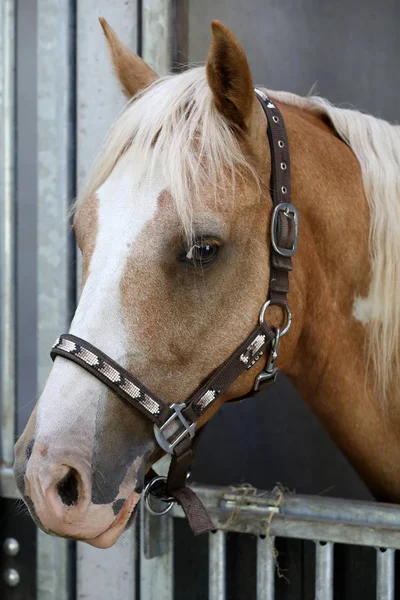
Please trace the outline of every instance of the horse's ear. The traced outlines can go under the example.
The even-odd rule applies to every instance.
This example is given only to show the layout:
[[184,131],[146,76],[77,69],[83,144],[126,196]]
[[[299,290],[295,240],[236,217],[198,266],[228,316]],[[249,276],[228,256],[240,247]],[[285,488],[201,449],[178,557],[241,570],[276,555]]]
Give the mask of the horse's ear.
[[220,22],[215,20],[212,24],[212,41],[207,59],[206,68],[208,83],[213,93],[215,103],[218,109],[230,123],[242,129],[246,129],[250,119],[254,101],[254,93],[251,73],[246,56],[240,44],[230,30]]
[[125,95],[130,98],[153,82],[158,78],[157,74],[136,54],[118,38],[115,32],[104,18],[100,18],[99,20],[107,40],[115,69]]

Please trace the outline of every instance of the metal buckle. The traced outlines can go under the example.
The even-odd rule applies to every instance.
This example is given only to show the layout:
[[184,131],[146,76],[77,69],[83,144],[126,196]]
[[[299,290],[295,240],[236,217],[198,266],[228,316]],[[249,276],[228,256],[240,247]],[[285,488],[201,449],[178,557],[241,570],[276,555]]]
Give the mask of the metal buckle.
[[287,304],[283,304],[271,302],[271,300],[267,300],[261,308],[259,318],[259,322],[260,326],[264,326],[265,317],[265,313],[269,306],[274,305],[279,306],[286,314],[286,322],[284,327],[279,329],[279,336],[282,337],[289,331],[292,321],[292,314],[290,309]]
[[257,376],[255,380],[253,389],[255,392],[259,390],[263,383],[270,382],[271,380],[275,381],[278,373],[278,369],[274,366],[278,357],[278,348],[280,339],[282,335],[279,328],[277,328],[275,336],[271,342],[271,347],[269,356],[267,364],[264,370],[260,372]]
[[[159,476],[152,479],[146,486],[143,493],[144,495],[144,500],[146,508],[152,515],[156,516],[160,516],[165,514],[169,512],[173,506],[175,502],[173,498],[166,496],[162,497],[153,492],[152,493],[152,488],[157,484],[162,481],[166,483],[167,478],[163,476]],[[166,507],[158,511],[150,505],[150,500],[151,496],[155,500],[161,502],[168,504]]]
[[[186,403],[177,403],[170,406],[170,407],[174,412],[161,427],[154,425],[154,433],[156,440],[161,448],[169,454],[174,454],[174,447],[178,444],[188,435],[192,438],[195,436],[195,431],[196,423],[192,423],[190,424],[182,413],[182,410],[186,408]],[[184,430],[178,433],[176,429],[167,434],[166,428],[174,422],[178,418],[182,427],[183,425]],[[176,435],[176,437],[171,441],[169,439]]]
[[[296,207],[290,203],[280,203],[275,208],[273,212],[271,224],[271,239],[272,245],[276,253],[282,256],[288,257],[292,257],[295,253],[297,249],[298,239],[298,213]],[[293,218],[294,226],[295,230],[292,248],[289,249],[280,247],[278,241],[279,233],[278,228],[279,224],[278,219],[280,211],[288,218]]]

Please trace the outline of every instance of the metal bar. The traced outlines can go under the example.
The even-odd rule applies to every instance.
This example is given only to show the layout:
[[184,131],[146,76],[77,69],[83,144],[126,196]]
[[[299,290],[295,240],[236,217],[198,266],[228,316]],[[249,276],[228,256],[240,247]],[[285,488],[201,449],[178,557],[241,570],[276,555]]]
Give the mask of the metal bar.
[[38,0],[37,10],[38,42],[38,114],[37,123],[38,145],[38,192],[37,225],[38,250],[37,255],[38,315],[37,337],[38,363],[38,389],[40,393],[46,382],[51,365],[49,351],[56,337],[69,326],[69,291],[70,281],[73,277],[68,240],[71,228],[69,212],[75,189],[75,159],[74,58],[74,36],[75,18],[73,1],[61,2],[54,0]]
[[330,542],[324,542],[316,541],[316,563],[315,586],[315,600],[333,600],[333,544]]
[[225,584],[226,574],[226,534],[222,531],[217,531],[214,533],[209,533],[209,600],[225,600],[226,596],[226,588]]
[[144,499],[141,500],[141,535],[140,546],[141,550],[140,571],[140,599],[145,600],[155,598],[162,600],[173,600],[174,594],[173,567],[173,519],[168,515],[157,517],[151,515],[145,507]]
[[20,498],[20,494],[17,488],[13,472],[11,467],[4,466],[0,468],[0,498],[16,499]]
[[[106,132],[121,112],[126,102],[113,67],[106,40],[98,19],[101,16],[107,19],[123,42],[134,50],[137,46],[138,18],[138,0],[82,0],[77,2],[77,107],[77,177],[78,191],[80,191],[101,148]],[[78,251],[76,262],[77,267],[76,280],[79,297],[81,282],[81,255]]]
[[[134,50],[137,42],[137,0],[83,0],[77,2],[76,62],[77,124],[77,161],[78,191],[83,184],[98,153],[107,130],[123,108],[125,101],[112,65],[106,40],[98,20],[100,16],[106,18],[124,42]],[[105,598],[109,600],[132,600],[136,597],[135,568],[136,555],[134,529],[130,529],[115,546],[106,551],[95,549],[83,543],[77,543],[77,600],[99,600]],[[79,290],[81,278],[81,258],[78,252],[76,281]]]
[[[49,350],[56,336],[67,328],[70,310],[69,303],[69,281],[72,277],[69,252],[69,206],[73,196],[75,184],[74,151],[75,147],[74,94],[75,11],[74,0],[37,0],[37,11],[38,52],[37,59],[38,105],[37,125],[38,145],[37,268],[38,306],[37,337],[38,360],[37,373],[39,394],[44,385],[51,365]],[[37,545],[37,600],[67,600],[71,595],[70,560],[70,550],[72,542],[49,536],[38,530]]]
[[257,538],[257,600],[274,600],[275,584],[275,541],[273,537],[267,536]]
[[136,525],[134,524],[112,548],[105,550],[97,549],[80,542],[77,544],[78,548],[77,554],[78,558],[77,565],[78,578],[77,585],[77,600],[135,600],[136,596]]
[[15,179],[15,54],[16,35],[15,0],[3,0],[0,4],[0,157],[0,383],[1,433],[1,452],[0,457],[7,466],[13,463],[13,448],[15,440],[15,404],[16,400],[15,377],[15,207],[16,202]]
[[171,68],[172,72],[180,72],[187,64],[189,59],[188,38],[189,34],[188,29],[188,24],[189,18],[188,14],[189,10],[189,0],[174,0],[171,5],[170,10],[170,36]]
[[[153,598],[160,598],[164,600],[172,600],[174,595],[173,558],[174,541],[173,520],[168,514],[160,517],[151,515],[145,506],[143,497],[141,503],[141,536],[140,540],[141,556],[140,567],[141,579],[140,594],[141,600],[145,600]],[[170,459],[168,455],[157,462],[154,466],[158,473],[165,476],[168,472]]]
[[[288,537],[309,540],[325,540],[331,542],[377,547],[400,548],[400,507],[393,505],[289,494],[283,496],[278,504],[276,495],[265,492],[258,495],[245,496],[228,492],[225,487],[193,486],[193,490],[199,495],[218,529],[262,535],[268,531],[270,535],[277,537]],[[183,515],[180,509],[175,507],[172,514],[179,516]]]
[[387,548],[388,549],[377,549],[377,581],[376,596],[377,600],[395,600],[395,550]]
[[172,69],[171,42],[172,37],[171,24],[171,0],[143,0],[142,29],[142,58],[161,76],[166,75]]

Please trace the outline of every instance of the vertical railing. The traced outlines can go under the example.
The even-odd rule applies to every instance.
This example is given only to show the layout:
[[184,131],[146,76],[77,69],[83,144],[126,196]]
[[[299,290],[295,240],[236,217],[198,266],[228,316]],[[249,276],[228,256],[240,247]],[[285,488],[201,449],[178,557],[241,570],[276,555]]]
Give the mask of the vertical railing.
[[333,543],[316,541],[316,562],[315,585],[315,600],[333,600]]
[[[140,538],[140,600],[155,598],[162,600],[174,600],[174,565],[173,561],[174,533],[173,520],[168,514],[161,517],[152,516],[147,510],[142,499],[141,507]],[[155,465],[158,475],[166,475],[169,467],[168,457],[164,457]]]
[[395,600],[395,551],[392,549],[377,549],[377,583],[376,596],[377,600]]
[[15,56],[16,34],[15,12],[16,8],[14,0],[1,0],[0,5],[0,383],[1,439],[1,460],[6,466],[13,463],[13,447],[15,440],[15,406],[16,396],[15,373],[15,210],[16,199],[15,178],[15,69],[16,61]]
[[[37,346],[38,352],[38,393],[43,389],[51,365],[49,349],[59,333],[67,329],[70,310],[70,284],[73,268],[70,252],[70,236],[69,207],[75,190],[75,109],[74,54],[75,0],[37,0],[37,32],[38,46],[37,65],[38,99],[37,134],[38,140],[37,273],[38,299]],[[72,543],[58,538],[49,536],[38,530],[37,563],[37,596],[38,600],[67,600],[71,593],[70,569],[72,565],[70,551]]]
[[217,531],[209,534],[209,600],[226,600],[226,534],[222,531]]
[[271,536],[266,536],[257,538],[257,600],[274,600],[275,584],[275,554],[274,538]]
[[161,76],[170,72],[172,67],[171,46],[171,4],[172,0],[143,0],[142,29],[142,56],[147,63]]
[[140,600],[155,598],[158,600],[173,600],[174,596],[173,575],[173,519],[168,515],[157,517],[150,514],[145,507],[142,498],[141,509],[141,518],[140,523],[141,533],[140,546],[141,550],[140,571],[140,590],[141,596]]

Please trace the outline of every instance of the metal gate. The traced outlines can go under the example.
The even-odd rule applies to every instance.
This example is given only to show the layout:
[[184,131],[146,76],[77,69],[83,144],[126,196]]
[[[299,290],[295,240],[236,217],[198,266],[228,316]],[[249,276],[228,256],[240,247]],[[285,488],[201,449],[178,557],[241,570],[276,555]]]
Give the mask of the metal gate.
[[[37,339],[33,355],[26,358],[36,362],[37,390],[42,389],[50,366],[48,351],[57,334],[66,328],[74,308],[80,268],[76,255],[68,218],[69,204],[96,154],[106,130],[123,106],[123,100],[113,76],[97,17],[105,16],[128,45],[137,49],[159,74],[165,73],[187,57],[187,0],[37,0],[37,160],[38,166],[36,216],[37,245],[35,249],[37,318],[31,325]],[[16,42],[17,14],[30,0],[1,0],[0,5],[0,396],[1,424],[0,518],[1,570],[0,597],[5,600],[84,600],[172,600],[177,597],[175,588],[174,521],[181,516],[179,512],[157,519],[142,510],[141,521],[110,550],[100,551],[80,543],[76,544],[37,532],[29,518],[19,514],[15,502],[17,495],[11,472],[14,439],[27,408],[19,404],[16,368],[22,359],[17,337],[17,288],[18,236],[17,209],[16,96]],[[279,495],[201,486],[198,490],[219,529],[209,536],[208,597],[212,600],[229,600],[226,584],[226,532],[238,532],[257,537],[256,598],[272,600],[279,560],[274,551],[275,540],[282,537],[315,540],[315,599],[333,600],[334,572],[334,544],[357,544],[376,548],[376,599],[387,600],[395,599],[395,550],[400,548],[400,511],[394,506],[290,495]],[[3,547],[5,539],[15,538],[18,543],[8,541]]]
[[[208,535],[208,573],[202,573],[208,580],[208,600],[230,600],[227,594],[226,533],[233,532],[250,535],[256,538],[256,566],[255,599],[260,600],[275,600],[275,582],[280,570],[278,553],[275,549],[275,539],[280,538],[292,538],[312,541],[315,545],[315,570],[309,575],[314,578],[314,600],[334,600],[334,544],[343,544],[373,547],[376,554],[376,600],[395,600],[395,552],[400,549],[400,508],[394,505],[362,502],[285,493],[280,489],[273,492],[260,492],[247,487],[240,489],[206,486],[192,486],[207,508],[218,530]],[[78,574],[84,570],[86,575],[77,578],[77,597],[101,600],[156,600],[172,600],[176,597],[174,587],[175,572],[174,561],[174,519],[185,517],[179,508],[174,508],[172,514],[154,518],[142,505],[140,520],[112,550],[96,551],[78,543]],[[1,493],[6,497],[15,498],[17,494],[10,470],[3,469]],[[46,589],[50,597],[56,599],[68,591],[56,587]],[[14,564],[15,558],[10,544],[3,547],[8,560]],[[16,568],[5,565],[3,577],[10,585],[13,581],[9,571]],[[13,599],[12,591],[16,588],[10,588],[5,600]],[[115,575],[108,583],[104,577],[110,574],[111,569]]]
[[[275,538],[295,538],[315,542],[315,600],[334,600],[334,544],[347,544],[373,547],[376,552],[376,600],[395,600],[395,551],[400,548],[400,510],[398,506],[319,497],[288,494],[279,489],[273,492],[259,492],[247,487],[241,489],[205,486],[192,486],[207,508],[217,528],[217,532],[209,534],[208,600],[227,600],[226,589],[227,572],[225,562],[226,532],[234,532],[257,536],[256,600],[275,600],[275,579],[279,571],[279,554],[275,550]],[[168,516],[156,518],[143,509],[141,525],[141,568],[142,600],[159,597],[168,600],[173,599],[173,558],[172,519]],[[173,512],[175,517],[185,517],[179,508]]]

